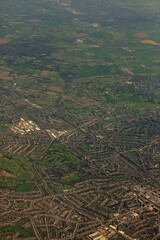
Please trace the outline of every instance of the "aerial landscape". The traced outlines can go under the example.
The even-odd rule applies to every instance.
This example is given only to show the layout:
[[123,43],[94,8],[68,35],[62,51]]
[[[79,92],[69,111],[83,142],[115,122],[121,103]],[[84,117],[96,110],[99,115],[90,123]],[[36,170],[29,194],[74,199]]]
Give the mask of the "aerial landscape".
[[4,0],[0,0],[0,9],[0,136],[0,240],[6,240],[160,240],[160,0],[154,0]]

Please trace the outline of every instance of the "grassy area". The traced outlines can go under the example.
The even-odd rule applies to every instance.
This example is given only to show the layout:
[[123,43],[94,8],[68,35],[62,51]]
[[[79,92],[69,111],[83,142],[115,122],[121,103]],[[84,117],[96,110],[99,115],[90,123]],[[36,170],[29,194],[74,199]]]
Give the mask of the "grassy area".
[[138,155],[137,152],[133,151],[129,151],[131,152],[127,152],[127,155],[130,157],[136,157]]
[[15,230],[14,226],[0,226],[0,231],[1,233],[10,232],[14,232]]
[[89,150],[93,147],[89,144],[84,144],[83,147],[87,150]]
[[15,191],[20,192],[28,192],[32,190],[33,186],[32,185],[28,183],[23,183],[25,184],[18,184],[15,189]]
[[69,174],[71,175],[67,175],[61,178],[60,182],[61,182],[68,185],[69,184],[75,184],[73,183],[78,182],[79,178],[76,174]]
[[14,232],[18,232],[20,235],[20,237],[25,238],[25,239],[30,237],[33,236],[33,232],[31,228],[27,228],[23,227],[23,225],[25,222],[26,221],[22,219],[23,220],[19,220],[21,221],[17,222],[15,226],[1,226],[0,229],[0,233],[5,233]]
[[64,166],[70,167],[74,167],[74,165],[76,165],[80,163],[80,159],[79,159],[70,152],[66,150],[66,149],[63,144],[58,143],[54,142],[56,143],[53,143],[49,154],[45,157],[41,163],[42,165],[58,167],[66,167]]
[[109,239],[112,240],[125,240],[127,239],[121,236],[116,236]]
[[93,66],[89,66],[85,65],[81,67],[79,71],[78,76],[81,78],[86,78],[94,76],[102,76],[115,74],[119,74],[120,72],[120,70],[116,67],[118,66],[108,66],[96,65],[92,67]]
[[[34,170],[33,169],[32,165],[27,158],[26,158],[15,156],[14,157],[8,156],[9,157],[5,156],[4,158],[3,154],[0,158],[0,169],[1,173],[0,178],[0,182],[1,186],[5,187],[14,188],[25,191],[29,188],[31,189],[31,188],[30,184],[26,184],[25,182],[28,180],[32,180],[36,178],[36,174]],[[24,183],[21,185],[18,185],[22,182]]]
[[125,141],[123,142],[137,142],[138,141],[137,137],[133,136],[129,136],[121,135],[119,136],[117,136],[116,140],[121,142]]

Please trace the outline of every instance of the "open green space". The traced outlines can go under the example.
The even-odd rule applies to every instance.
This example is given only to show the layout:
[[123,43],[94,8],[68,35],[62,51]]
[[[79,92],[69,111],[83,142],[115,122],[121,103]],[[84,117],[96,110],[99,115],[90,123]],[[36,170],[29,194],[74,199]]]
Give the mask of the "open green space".
[[110,240],[125,240],[127,239],[121,236],[118,236],[110,238]]
[[25,222],[26,221],[22,219],[23,220],[19,220],[21,221],[17,222],[15,226],[4,226],[0,227],[0,233],[11,232],[15,232],[15,231],[19,233],[21,235],[19,236],[26,239],[33,236],[33,233],[31,228],[29,228],[23,227],[23,225]]
[[33,188],[32,187],[29,183],[26,182],[29,181],[33,180],[36,178],[36,174],[30,162],[27,158],[16,156],[5,156],[1,155],[0,160],[0,183],[2,187],[9,188],[13,188],[17,191],[26,192],[24,191],[29,191]]
[[80,159],[79,159],[70,152],[66,150],[65,146],[59,143],[56,142],[52,144],[49,154],[43,160],[40,164],[48,166],[61,167],[67,166],[71,167],[75,167],[73,166],[76,165],[80,163]]

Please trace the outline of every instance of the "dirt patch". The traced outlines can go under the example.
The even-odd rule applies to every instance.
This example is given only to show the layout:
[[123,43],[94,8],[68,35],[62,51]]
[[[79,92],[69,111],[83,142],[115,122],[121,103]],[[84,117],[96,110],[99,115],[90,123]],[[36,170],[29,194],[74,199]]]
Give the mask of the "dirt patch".
[[47,89],[47,93],[63,93],[63,88],[61,87],[51,87]]
[[0,177],[14,178],[14,176],[6,171],[4,170],[3,169],[0,173]]
[[154,4],[149,2],[148,3],[144,3],[144,6],[153,6]]
[[0,40],[0,44],[6,44],[10,42],[10,40],[8,39],[3,39],[1,38]]
[[[11,74],[11,69],[8,68],[4,66],[3,67],[0,73],[0,79],[1,79],[5,81],[6,79],[6,81],[10,81],[13,80],[13,76],[9,75]],[[1,61],[0,64],[1,66]]]
[[6,34],[8,35],[5,35],[5,39],[11,39],[15,37],[15,35],[10,34]]
[[98,45],[90,45],[91,48],[100,48],[100,46]]
[[151,37],[149,35],[143,32],[139,32],[134,35],[139,38],[145,39]]
[[143,43],[153,45],[160,45],[160,44],[152,40],[142,40],[144,41],[140,41]]
[[41,76],[46,77],[47,77],[51,74],[50,73],[49,71],[42,71],[41,74]]
[[96,105],[98,104],[97,101],[88,97],[83,97],[79,99],[78,98],[76,102],[77,104],[75,105],[80,106],[86,107]]
[[130,69],[126,67],[123,67],[121,68],[124,73],[131,74],[132,76],[133,73]]

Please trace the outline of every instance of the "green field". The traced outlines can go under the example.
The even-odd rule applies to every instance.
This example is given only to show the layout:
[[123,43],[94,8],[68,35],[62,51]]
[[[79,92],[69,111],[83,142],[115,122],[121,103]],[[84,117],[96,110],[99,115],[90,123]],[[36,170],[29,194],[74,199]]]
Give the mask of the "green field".
[[[28,191],[32,189],[32,186],[26,181],[31,181],[35,179],[36,178],[36,174],[34,170],[33,169],[32,165],[27,158],[19,157],[17,156],[13,157],[9,156],[5,156],[1,155],[0,160],[0,173],[1,171],[0,178],[0,183],[2,187],[9,188],[13,188],[17,191]],[[1,173],[5,172],[4,173],[4,174]]]

